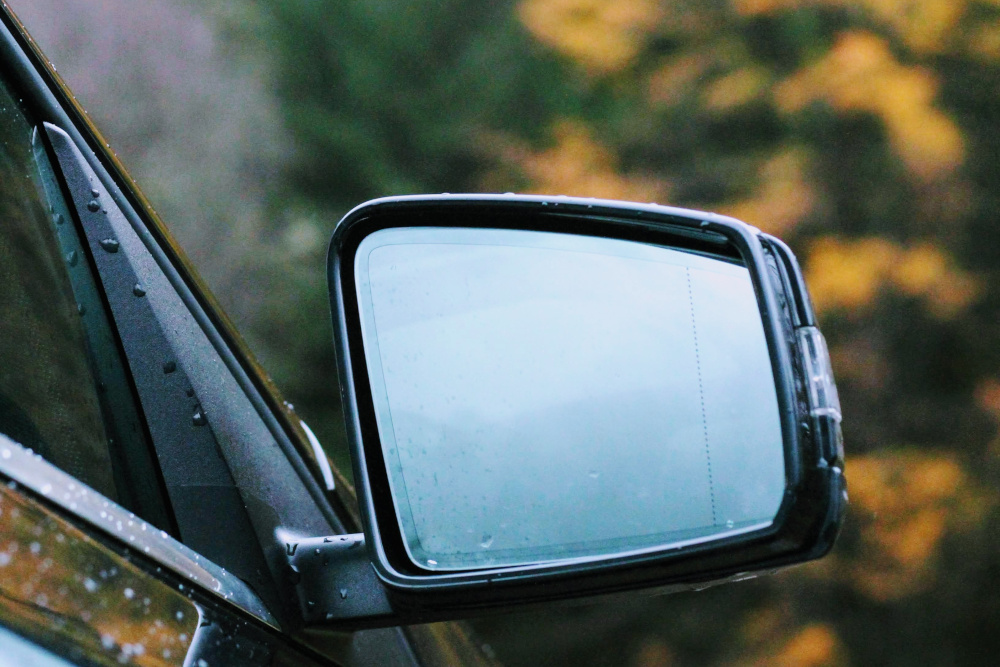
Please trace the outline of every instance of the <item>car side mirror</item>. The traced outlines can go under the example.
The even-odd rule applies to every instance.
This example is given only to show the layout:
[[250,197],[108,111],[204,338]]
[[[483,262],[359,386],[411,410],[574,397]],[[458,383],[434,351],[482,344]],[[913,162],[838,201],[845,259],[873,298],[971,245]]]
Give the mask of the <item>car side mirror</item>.
[[846,503],[839,405],[825,344],[816,324],[798,265],[784,243],[732,218],[659,206],[563,197],[444,195],[380,199],[355,208],[339,223],[331,243],[328,268],[341,387],[368,556],[392,609],[406,609],[403,620],[454,618],[478,609],[652,587],[677,590],[743,577],[821,556],[833,546]]

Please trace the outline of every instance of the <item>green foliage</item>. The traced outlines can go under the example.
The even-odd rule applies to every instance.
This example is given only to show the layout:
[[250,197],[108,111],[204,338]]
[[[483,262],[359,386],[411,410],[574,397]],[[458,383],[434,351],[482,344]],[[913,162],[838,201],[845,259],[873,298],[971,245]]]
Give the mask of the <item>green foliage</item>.
[[515,20],[509,3],[466,3],[454,1],[406,0],[373,3],[354,0],[331,3],[297,0],[268,3],[269,29],[279,65],[279,84],[287,121],[298,146],[296,165],[290,175],[296,191],[330,211],[343,211],[365,199],[392,194],[475,189],[477,176],[493,157],[484,143],[487,132],[499,127],[523,135],[537,134],[553,108],[561,107],[566,85],[550,58],[540,51]]
[[643,0],[527,0],[515,2],[261,0],[254,24],[273,57],[283,116],[296,148],[289,168],[273,189],[270,251],[247,262],[246,282],[271,285],[252,328],[269,368],[343,464],[345,460],[327,313],[321,240],[348,208],[371,197],[421,192],[558,188],[565,194],[657,192],[669,203],[730,212],[788,239],[804,260],[832,350],[844,407],[853,509],[841,543],[828,560],[776,577],[702,593],[494,619],[477,624],[501,657],[515,664],[739,664],[749,662],[793,664],[980,664],[1000,652],[1000,609],[992,594],[998,568],[997,495],[1000,472],[1000,227],[995,223],[1000,204],[1000,46],[997,11],[982,2],[802,1],[657,4]]

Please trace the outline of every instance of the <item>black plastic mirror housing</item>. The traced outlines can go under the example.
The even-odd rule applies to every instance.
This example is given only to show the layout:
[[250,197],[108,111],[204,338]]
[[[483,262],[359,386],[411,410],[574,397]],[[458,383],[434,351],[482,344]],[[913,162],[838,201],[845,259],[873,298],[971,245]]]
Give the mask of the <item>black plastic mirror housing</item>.
[[[329,249],[328,274],[341,390],[368,555],[396,623],[462,617],[481,610],[644,588],[671,590],[698,588],[716,582],[744,578],[825,555],[834,543],[846,505],[840,409],[825,343],[819,332],[799,266],[786,244],[738,220],[713,214],[661,206],[579,198],[502,195],[439,195],[379,199],[355,208],[337,226]],[[403,420],[398,390],[381,366],[395,364],[379,346],[374,302],[368,294],[367,254],[359,261],[359,247],[396,247],[412,236],[414,246],[430,243],[427,238],[464,239],[465,247],[517,245],[525,232],[538,233],[587,250],[597,239],[620,254],[666,251],[683,254],[688,290],[697,266],[737,267],[748,274],[757,309],[752,313],[767,344],[763,353],[774,392],[774,430],[781,435],[770,464],[783,470],[783,488],[778,488],[773,518],[760,523],[727,521],[712,495],[712,517],[699,530],[668,533],[642,541],[632,536],[594,542],[548,545],[545,536],[526,530],[511,533],[544,546],[541,550],[500,549],[491,532],[482,536],[482,549],[497,549],[508,556],[470,554],[443,539],[440,553],[457,554],[449,567],[414,553],[421,540],[437,542],[438,533],[451,531],[442,502],[426,507],[404,495],[435,470],[405,468],[416,454],[401,463],[394,440]],[[628,485],[617,482],[615,487],[604,487],[565,521],[597,524],[603,497],[611,504],[612,489]],[[754,396],[725,387],[732,414],[743,408],[754,419]],[[461,480],[474,486],[485,473],[463,464]],[[749,475],[720,482],[732,487],[757,483]],[[546,496],[558,502],[559,484],[545,486]],[[421,346],[411,335],[407,355],[419,355]],[[467,438],[454,453],[476,448],[478,442]],[[686,508],[685,493],[678,491],[670,502]],[[760,373],[755,374],[753,394],[760,394]],[[408,434],[419,439],[426,431],[416,427]],[[479,539],[480,525],[470,525],[468,531]],[[674,352],[674,362],[685,362],[684,352]],[[420,375],[406,378],[419,387]],[[531,512],[517,515],[531,523]],[[372,244],[378,233],[385,243]],[[735,489],[718,488],[720,496]],[[428,267],[441,259],[431,255]],[[447,379],[457,371],[441,371]]]

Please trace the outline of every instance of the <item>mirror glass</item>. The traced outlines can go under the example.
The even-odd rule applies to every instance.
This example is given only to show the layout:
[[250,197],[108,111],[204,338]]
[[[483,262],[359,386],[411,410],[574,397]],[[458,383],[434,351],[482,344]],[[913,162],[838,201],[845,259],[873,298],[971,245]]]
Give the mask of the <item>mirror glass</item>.
[[783,444],[774,379],[759,310],[748,269],[736,261],[694,252],[626,241],[557,233],[492,229],[415,227],[386,229],[367,236],[356,251],[355,270],[365,354],[383,454],[400,527],[411,560],[422,569],[455,570],[594,558],[701,542],[766,527],[776,515],[786,486]]

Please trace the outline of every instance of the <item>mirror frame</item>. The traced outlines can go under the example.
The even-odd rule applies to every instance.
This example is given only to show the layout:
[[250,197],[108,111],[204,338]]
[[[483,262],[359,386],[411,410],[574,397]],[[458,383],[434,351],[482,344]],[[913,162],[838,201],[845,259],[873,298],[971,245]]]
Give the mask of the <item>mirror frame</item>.
[[[690,589],[747,577],[822,556],[830,550],[838,533],[846,502],[839,420],[827,428],[817,428],[810,412],[808,385],[795,330],[816,325],[799,266],[785,244],[740,221],[720,215],[662,206],[580,198],[515,195],[441,195],[382,198],[357,206],[341,220],[334,231],[328,255],[328,273],[341,394],[361,516],[372,566],[389,593],[409,605],[439,610],[470,609],[609,593],[638,588]],[[364,351],[354,272],[354,254],[364,237],[383,228],[420,226],[507,229],[556,232],[626,240],[740,256],[750,273],[761,314],[775,381],[784,444],[786,484],[782,503],[772,525],[756,531],[681,547],[663,547],[604,557],[460,571],[431,571],[416,567],[406,553],[388,483]]]

